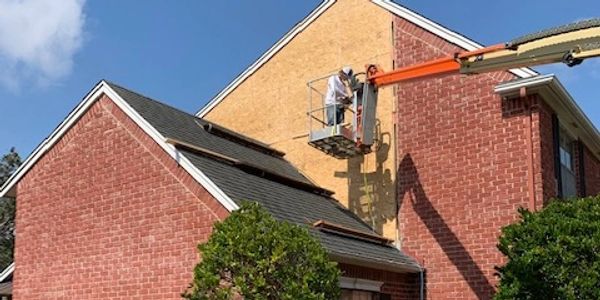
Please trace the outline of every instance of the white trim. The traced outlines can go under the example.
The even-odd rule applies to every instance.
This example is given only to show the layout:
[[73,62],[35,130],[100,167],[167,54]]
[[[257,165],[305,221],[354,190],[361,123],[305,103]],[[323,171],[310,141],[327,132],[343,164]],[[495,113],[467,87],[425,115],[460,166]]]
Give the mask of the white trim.
[[54,131],[36,148],[13,174],[0,189],[0,197],[4,197],[33,165],[38,160],[53,146],[93,103],[90,99],[94,99],[100,96],[103,83],[103,81],[94,87],[78,105]]
[[548,74],[546,75],[542,75],[528,78],[519,80],[510,81],[498,84],[494,88],[494,92],[499,94],[503,94],[518,91],[523,87],[531,88],[548,84],[554,80],[554,74]]
[[220,92],[203,107],[197,112],[197,116],[202,117],[211,110],[244,81],[277,53],[282,48],[286,45],[332,5],[337,1],[335,0],[325,0],[306,17],[296,25],[260,57],[251,65],[231,82]]
[[569,119],[570,121],[578,123],[578,128],[565,128],[570,135],[581,138],[589,149],[596,157],[600,159],[600,133],[596,127],[581,109],[573,98],[554,74],[549,74],[502,83],[496,86],[494,91],[503,96],[514,96],[518,95],[521,88],[525,88],[529,91],[542,93],[541,94],[545,101],[560,117]]
[[76,108],[42,144],[38,147],[5,184],[0,191],[0,198],[9,192],[29,169],[50,149],[57,143],[64,134],[68,131],[102,94],[105,94],[130,118],[166,152],[174,159],[200,184],[228,210],[233,211],[239,207],[202,172],[197,168],[183,155],[172,145],[168,144],[163,136],[141,116],[105,82],[101,80]]
[[14,272],[15,267],[15,263],[13,262],[3,270],[0,274],[0,282],[4,281],[4,280]]
[[339,277],[339,287],[344,289],[359,290],[365,291],[380,292],[383,282],[357,278],[345,277]]
[[[278,41],[250,66],[239,75],[195,114],[199,117],[203,117],[207,114],[243,82],[267,62],[296,36],[328,9],[337,0],[324,0],[321,4]],[[375,4],[398,16],[403,18],[416,25],[451,43],[455,44],[467,50],[473,50],[483,48],[483,46],[420,15],[408,9],[389,0],[370,0]],[[509,69],[510,72],[519,77],[525,78],[537,75],[539,74],[530,68]]]

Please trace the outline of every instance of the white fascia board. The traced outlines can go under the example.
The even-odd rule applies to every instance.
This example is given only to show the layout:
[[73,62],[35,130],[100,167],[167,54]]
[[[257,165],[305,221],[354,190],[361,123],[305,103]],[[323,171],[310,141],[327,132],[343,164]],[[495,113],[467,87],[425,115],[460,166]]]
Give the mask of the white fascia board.
[[337,1],[335,0],[325,0],[306,17],[298,23],[251,65],[231,82],[220,92],[195,114],[199,117],[203,117],[210,111],[252,74],[268,61],[286,45],[331,6]]
[[13,262],[0,273],[0,282],[4,281],[6,278],[14,272],[15,264],[14,262]]
[[553,81],[555,77],[553,74],[548,74],[546,75],[542,75],[523,79],[505,82],[499,84],[494,87],[494,92],[500,94],[505,94],[509,93],[518,92],[521,88],[525,87],[526,88],[530,88],[545,85]]
[[[251,65],[239,75],[203,107],[195,114],[202,118],[207,114],[243,82],[267,62],[296,36],[314,21],[332,5],[337,1],[335,0],[325,0],[305,18],[295,26]],[[474,50],[483,48],[483,46],[424,17],[408,9],[388,0],[372,0],[373,3],[387,10],[392,13],[409,21],[449,42],[453,43],[466,50]],[[538,75],[537,72],[529,68],[510,69],[509,71],[520,78],[525,78]]]
[[339,287],[344,289],[359,290],[376,292],[380,292],[383,282],[349,277],[341,276],[339,279]]
[[50,149],[56,144],[60,139],[80,118],[102,94],[105,94],[130,118],[181,166],[218,201],[229,211],[237,210],[238,206],[202,172],[197,168],[179,151],[174,146],[167,143],[165,138],[141,116],[104,81],[101,81],[72,112],[51,135],[49,138],[44,141],[11,177],[6,183],[0,191],[0,198],[9,192],[29,169]]

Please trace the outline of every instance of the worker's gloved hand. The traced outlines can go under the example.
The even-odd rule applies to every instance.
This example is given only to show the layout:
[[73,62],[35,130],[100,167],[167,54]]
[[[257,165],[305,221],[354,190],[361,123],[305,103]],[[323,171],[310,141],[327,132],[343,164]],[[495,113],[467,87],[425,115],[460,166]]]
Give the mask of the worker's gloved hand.
[[352,104],[352,98],[350,97],[346,97],[341,100],[342,104],[347,105]]

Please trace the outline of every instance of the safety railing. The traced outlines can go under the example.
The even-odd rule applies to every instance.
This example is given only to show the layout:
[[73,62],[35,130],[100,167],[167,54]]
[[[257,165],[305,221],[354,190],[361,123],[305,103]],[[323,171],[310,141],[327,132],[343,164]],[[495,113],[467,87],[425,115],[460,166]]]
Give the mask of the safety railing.
[[[345,128],[354,133],[357,123],[357,98],[355,92],[349,104],[343,104],[325,105],[325,99],[327,88],[327,82],[330,77],[336,74],[330,74],[328,75],[314,79],[307,82],[308,90],[308,109],[307,113],[308,119],[308,131],[311,132],[318,131],[331,126],[334,131],[341,127]],[[339,116],[335,111],[341,107],[343,108],[343,120],[338,120]],[[335,125],[342,125],[340,126],[333,126]],[[328,115],[328,109],[330,110]]]
[[[308,89],[308,108],[307,112],[308,122],[309,144],[318,149],[332,156],[342,159],[352,157],[361,153],[362,150],[357,142],[357,127],[360,117],[357,113],[359,100],[356,92],[354,92],[349,102],[344,104],[340,103],[332,105],[326,105],[325,101],[328,79],[335,74],[326,75],[312,80],[307,83]],[[341,107],[341,114],[337,113]]]

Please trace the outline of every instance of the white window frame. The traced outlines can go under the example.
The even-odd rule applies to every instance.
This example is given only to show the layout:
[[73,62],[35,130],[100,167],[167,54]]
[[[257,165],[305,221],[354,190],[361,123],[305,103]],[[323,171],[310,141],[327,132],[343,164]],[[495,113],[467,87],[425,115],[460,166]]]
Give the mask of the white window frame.
[[339,286],[343,289],[356,290],[376,292],[381,292],[381,287],[383,284],[383,282],[349,277],[340,277],[339,282]]

